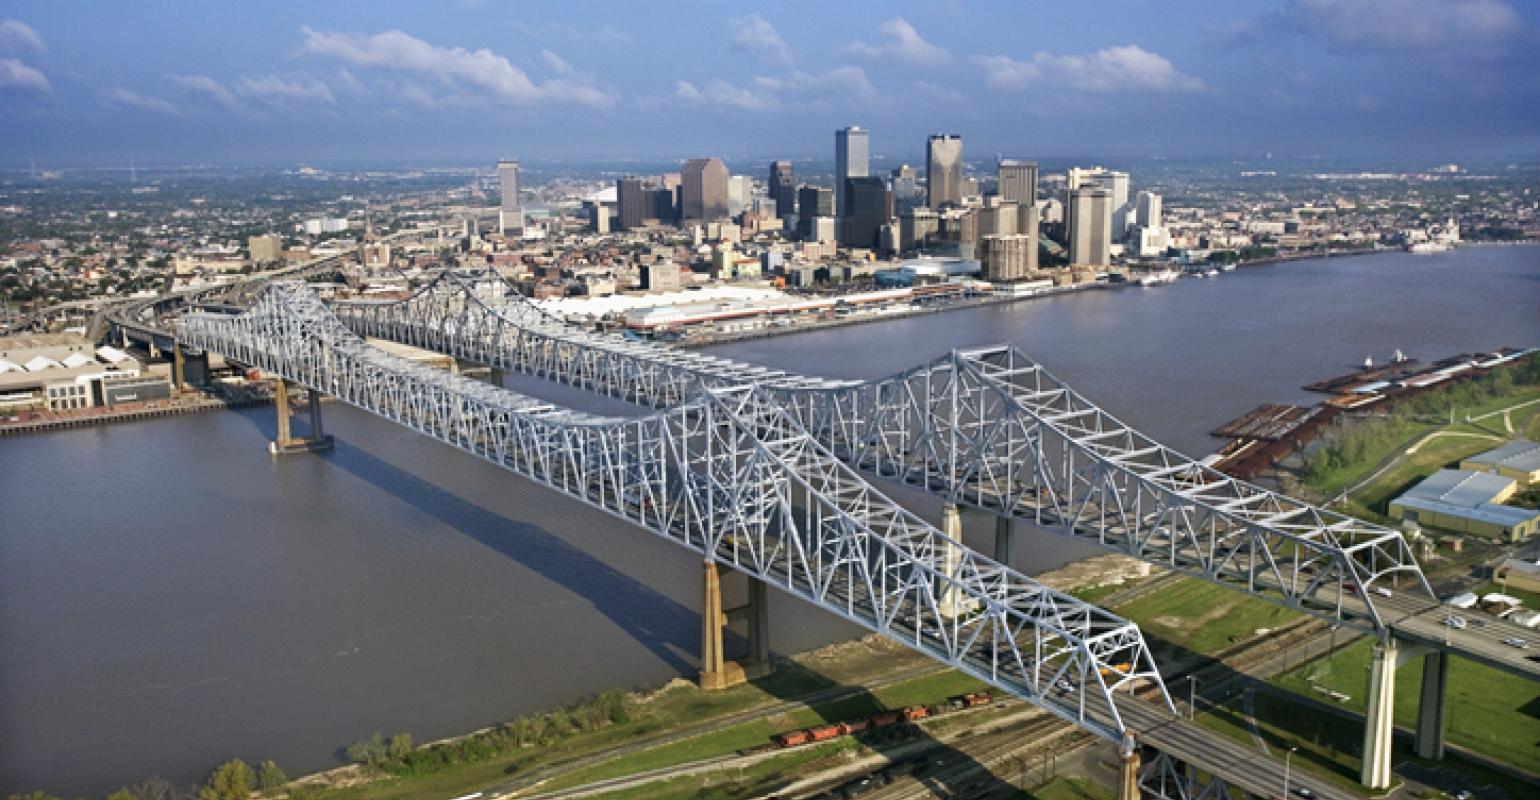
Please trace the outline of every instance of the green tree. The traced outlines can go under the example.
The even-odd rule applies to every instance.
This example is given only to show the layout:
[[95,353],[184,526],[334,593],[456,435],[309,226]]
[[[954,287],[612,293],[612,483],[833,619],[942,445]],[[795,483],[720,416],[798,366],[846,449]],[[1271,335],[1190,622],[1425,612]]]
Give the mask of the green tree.
[[250,766],[240,759],[234,759],[218,767],[198,794],[198,800],[247,800],[251,795],[255,782],[255,776]]
[[121,788],[105,796],[107,800],[136,800],[134,793],[127,788]]
[[386,759],[386,747],[381,733],[376,733],[369,739],[358,741],[348,747],[346,753],[350,760],[372,768],[382,767]]
[[281,789],[289,782],[286,774],[276,762],[270,759],[262,763],[258,772],[258,785],[264,793],[272,793]]
[[411,734],[402,731],[391,738],[388,748],[388,757],[392,760],[398,762],[404,760],[414,749]]

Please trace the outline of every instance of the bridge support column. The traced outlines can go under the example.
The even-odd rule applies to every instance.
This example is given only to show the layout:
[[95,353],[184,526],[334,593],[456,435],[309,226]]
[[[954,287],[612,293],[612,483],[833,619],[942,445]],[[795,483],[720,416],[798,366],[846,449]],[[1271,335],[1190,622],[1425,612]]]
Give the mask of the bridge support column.
[[309,437],[295,437],[292,432],[292,412],[288,382],[280,378],[276,380],[274,402],[277,424],[277,438],[269,446],[270,453],[276,455],[322,451],[331,449],[333,442],[332,437],[325,435],[322,423],[319,391],[308,390],[308,406],[311,430]]
[[702,631],[701,668],[699,682],[702,689],[710,691],[723,689],[727,687],[722,631],[724,616],[722,609],[719,571],[715,562],[709,560],[704,562],[703,582],[704,596],[702,611]]
[[1125,735],[1124,741],[1120,747],[1120,764],[1117,800],[1140,800],[1141,794],[1138,781],[1141,762],[1139,749],[1131,736]]
[[1009,567],[1011,561],[1013,540],[1013,518],[1006,516],[996,517],[995,526],[994,560]]
[[179,341],[173,345],[173,380],[175,391],[182,392],[187,391],[186,374],[186,365],[185,354]]
[[1391,770],[1394,716],[1395,674],[1398,658],[1398,646],[1394,638],[1387,636],[1382,642],[1373,646],[1367,699],[1366,722],[1360,781],[1363,786],[1372,789],[1387,789],[1391,782]]
[[1441,650],[1434,650],[1423,657],[1422,683],[1415,740],[1416,753],[1421,759],[1442,760],[1445,748],[1445,714],[1448,671],[1448,653]]
[[[938,587],[941,596],[937,599],[939,612],[942,616],[950,618],[968,613],[976,607],[974,601],[963,596],[960,587],[949,582],[944,582]],[[961,544],[963,535],[961,514],[955,503],[948,503],[943,507],[941,532],[953,542]],[[948,543],[943,546],[940,561],[936,566],[944,574],[956,574],[963,556],[963,550],[960,544]]]

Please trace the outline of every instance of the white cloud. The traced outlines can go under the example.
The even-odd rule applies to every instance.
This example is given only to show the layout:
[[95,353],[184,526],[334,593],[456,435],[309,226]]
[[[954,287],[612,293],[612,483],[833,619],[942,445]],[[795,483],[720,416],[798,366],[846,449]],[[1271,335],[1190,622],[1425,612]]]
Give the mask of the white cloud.
[[946,62],[951,58],[948,51],[923,39],[913,27],[904,18],[894,18],[883,23],[878,27],[879,39],[874,43],[860,41],[852,43],[845,48],[845,52],[865,58],[890,58],[916,65],[934,65]]
[[1409,49],[1490,43],[1515,35],[1525,27],[1521,17],[1508,0],[1291,0],[1274,17],[1282,27],[1299,31],[1341,48]]
[[181,85],[194,93],[212,100],[217,104],[229,110],[240,110],[242,107],[231,91],[216,80],[206,75],[179,75],[173,74],[167,76],[170,80]]
[[6,58],[0,60],[0,90],[10,89],[28,92],[47,93],[51,91],[51,86],[46,76],[38,70],[16,59]]
[[107,99],[115,105],[169,115],[177,115],[181,112],[176,106],[166,100],[146,96],[123,87],[115,87],[107,92]]
[[1038,51],[1029,61],[1020,61],[1001,55],[973,57],[974,62],[983,70],[987,85],[1000,90],[1021,90],[1037,84],[1056,85],[1087,92],[1142,91],[1195,91],[1203,88],[1202,81],[1179,72],[1166,58],[1133,45],[1106,48],[1087,55],[1061,55]]
[[11,51],[23,51],[40,52],[46,50],[46,46],[41,36],[27,24],[12,18],[0,20],[0,49]]
[[232,85],[237,94],[270,103],[290,102],[335,104],[335,97],[327,86],[305,73],[285,77],[274,75],[238,78]]
[[678,81],[672,99],[688,105],[730,108],[748,111],[766,111],[793,105],[806,105],[833,100],[871,102],[878,98],[878,93],[860,67],[848,65],[817,74],[796,71],[784,77],[756,76],[747,86],[737,86],[719,79],[699,87],[687,81]]
[[614,104],[614,97],[586,83],[557,78],[539,84],[505,58],[486,49],[471,51],[458,47],[441,47],[396,30],[368,36],[314,30],[307,26],[302,28],[302,51],[310,55],[335,60],[354,67],[379,70],[434,80],[445,88],[519,105],[562,103],[605,108]]
[[756,14],[743,17],[729,19],[729,40],[735,48],[760,54],[784,63],[791,63],[791,49],[772,24]]
[[549,69],[553,72],[560,75],[570,75],[574,71],[571,65],[554,52],[544,49],[540,51],[540,56]]

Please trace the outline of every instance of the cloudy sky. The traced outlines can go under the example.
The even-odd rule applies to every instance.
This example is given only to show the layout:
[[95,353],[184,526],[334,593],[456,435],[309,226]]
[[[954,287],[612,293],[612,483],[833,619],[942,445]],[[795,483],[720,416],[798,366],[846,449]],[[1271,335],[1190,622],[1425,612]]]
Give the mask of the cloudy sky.
[[569,3],[477,2],[100,2],[9,0],[0,4],[0,169],[122,163],[472,163],[497,158],[659,158],[697,154],[825,156],[835,127],[856,123],[872,130],[873,152],[898,157],[920,152],[927,132],[962,133],[971,155],[1070,156],[1242,155],[1260,152],[1429,157],[1536,156],[1540,148],[1540,2],[1504,0],[1126,0],[1119,2],[936,0],[921,3],[788,0],[761,4],[680,0]]

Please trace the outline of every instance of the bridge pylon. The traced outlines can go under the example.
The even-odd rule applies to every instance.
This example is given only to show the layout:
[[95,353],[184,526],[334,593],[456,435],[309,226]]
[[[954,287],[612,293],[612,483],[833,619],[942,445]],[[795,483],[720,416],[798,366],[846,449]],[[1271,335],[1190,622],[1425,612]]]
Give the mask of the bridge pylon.
[[1140,800],[1142,796],[1139,784],[1139,777],[1141,762],[1140,750],[1132,734],[1125,733],[1124,739],[1119,748],[1120,761],[1117,800]]
[[280,378],[275,381],[275,395],[274,402],[277,424],[277,439],[269,443],[269,452],[274,455],[328,451],[334,446],[333,437],[325,434],[319,392],[312,389],[307,391],[308,399],[307,403],[310,420],[309,436],[297,437],[293,435],[291,423],[292,410],[290,401],[289,382]]
[[[769,645],[769,619],[767,587],[763,580],[750,577],[748,581],[748,599],[745,605],[729,609],[723,609],[720,570],[714,561],[706,560],[703,573],[702,643],[700,688],[710,691],[724,689],[768,674],[772,667]],[[727,660],[722,633],[727,625],[743,622],[749,649],[747,658],[740,660]]]
[[1445,739],[1445,716],[1448,662],[1448,653],[1431,645],[1401,641],[1388,634],[1381,642],[1373,645],[1365,723],[1365,736],[1360,781],[1363,786],[1373,789],[1389,788],[1392,778],[1392,751],[1394,731],[1394,701],[1396,689],[1395,673],[1399,667],[1415,658],[1423,658],[1423,673],[1415,733],[1415,747],[1419,757],[1434,760],[1443,758]]

